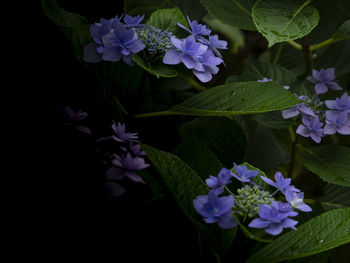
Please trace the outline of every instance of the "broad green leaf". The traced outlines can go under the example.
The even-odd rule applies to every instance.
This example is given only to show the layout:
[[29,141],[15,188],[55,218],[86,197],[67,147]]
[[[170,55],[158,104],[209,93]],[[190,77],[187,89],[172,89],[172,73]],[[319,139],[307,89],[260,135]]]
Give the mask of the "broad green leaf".
[[283,235],[252,255],[246,262],[249,263],[273,263],[291,259],[304,257],[316,254],[339,246],[350,242],[350,209],[337,209],[323,214],[310,220],[301,226],[295,231],[291,231]]
[[283,119],[281,111],[272,111],[274,112],[263,113],[254,115],[253,119],[262,124],[270,128],[275,129],[287,129],[291,126],[293,122],[290,120]]
[[248,123],[248,127],[244,130],[248,139],[246,154],[244,160],[253,165],[262,169],[278,169],[279,166],[289,163],[291,155],[286,145],[275,136],[271,129],[262,125],[258,123],[254,128],[254,123]]
[[350,186],[350,148],[348,147],[337,145],[324,145],[322,146],[318,146],[311,148],[302,148],[305,150],[301,153],[302,161],[303,165],[308,169],[319,176],[322,179],[330,183],[346,186]]
[[237,53],[239,48],[244,46],[244,36],[241,30],[236,27],[234,27],[230,25],[225,24],[209,15],[206,15],[203,20],[211,29],[220,32],[226,37],[227,37],[228,47],[229,48],[235,53]]
[[337,31],[332,37],[334,39],[338,40],[345,39],[349,39],[350,37],[350,19],[348,20],[347,20],[339,27]]
[[82,60],[83,49],[85,46],[93,41],[91,37],[89,29],[90,25],[85,17],[81,16],[81,15],[69,12],[63,9],[58,5],[56,1],[52,0],[42,0],[41,2],[43,11],[46,16],[61,29],[71,42],[73,46],[74,51],[79,60]]
[[295,95],[284,89],[279,84],[269,82],[265,83],[260,83],[255,81],[253,82],[236,82],[214,87],[202,92],[180,104],[173,107],[167,111],[135,115],[135,117],[139,117],[167,115],[181,115],[204,116],[223,116],[249,114],[273,111],[288,108],[301,102]]
[[223,164],[227,168],[231,168],[234,161],[238,163],[241,161],[244,154],[246,143],[245,137],[239,125],[233,120],[227,118],[213,117],[202,117],[194,120],[183,125],[179,128],[179,132],[182,138],[188,140],[195,139],[205,143],[208,147]]
[[322,196],[319,201],[320,201],[325,210],[330,210],[338,208],[345,208],[350,207],[350,188],[342,186],[330,184],[327,184],[324,190],[324,192]]
[[301,6],[297,5],[294,1],[290,0],[278,1],[280,0],[259,0],[254,6],[252,12],[254,22],[258,30],[268,41],[270,47],[276,43],[300,38],[310,33],[313,28],[318,24],[319,15],[316,9],[310,6],[306,6],[310,3],[310,0],[306,0]]
[[298,79],[296,75],[290,71],[283,67],[275,64],[260,61],[256,60],[250,59],[248,63],[245,67],[241,75],[241,81],[247,81],[260,80],[264,78],[268,78],[273,80],[284,86],[293,86],[298,83]]
[[208,194],[209,189],[201,178],[186,164],[182,160],[176,156],[166,152],[158,150],[150,146],[142,144],[142,148],[146,153],[151,162],[158,172],[177,203],[181,209],[190,220],[201,232],[205,238],[205,239],[212,248],[217,250],[217,246],[216,239],[212,232],[208,227],[196,219],[200,217],[193,207],[193,200],[199,195],[204,195]]
[[180,23],[188,28],[188,24],[186,19],[179,8],[175,7],[176,8],[168,9],[161,9],[156,11],[151,15],[149,20],[147,23],[148,26],[153,26],[159,29],[163,30],[167,30],[175,35],[179,37],[180,36],[184,34],[184,30],[179,27],[178,27],[177,23]]
[[256,30],[252,19],[251,12],[253,6],[256,0],[219,0],[215,1],[207,0],[200,0],[200,1],[212,16],[221,21],[222,23],[242,29],[251,30]]
[[203,181],[210,177],[208,175],[216,176],[223,167],[223,165],[217,158],[213,153],[204,143],[199,140],[192,137],[188,137],[183,141],[175,151],[174,154],[178,156],[196,172],[203,180]]
[[145,61],[142,57],[136,54],[134,54],[133,59],[134,62],[142,68],[151,74],[156,76],[157,78],[162,77],[168,77],[166,78],[172,77],[176,77],[177,75],[177,71],[173,69],[171,69],[166,66],[162,64],[157,64],[151,65]]

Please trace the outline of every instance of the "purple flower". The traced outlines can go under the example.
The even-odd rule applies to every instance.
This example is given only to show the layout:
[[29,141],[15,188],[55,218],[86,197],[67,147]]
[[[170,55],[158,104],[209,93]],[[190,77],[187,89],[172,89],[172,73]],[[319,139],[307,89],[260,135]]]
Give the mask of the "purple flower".
[[207,223],[217,223],[221,228],[226,229],[236,227],[237,223],[232,215],[232,209],[234,202],[234,196],[228,196],[218,197],[217,191],[211,190],[208,195],[198,196],[193,202],[194,207],[197,212],[204,217],[204,221]]
[[144,43],[138,39],[136,34],[134,30],[132,29],[127,30],[127,29],[124,25],[117,21],[115,21],[112,25],[113,32],[103,36],[102,41],[105,48],[103,52],[102,59],[106,61],[111,61],[115,62],[120,60],[122,58],[125,63],[132,65],[132,55],[144,49],[145,47]]
[[113,139],[119,142],[123,142],[137,140],[138,138],[138,134],[136,133],[126,133],[125,130],[125,124],[122,124],[118,122],[118,124],[115,123],[115,121],[113,121],[112,126],[112,128],[116,135],[112,135]]
[[265,204],[263,205],[259,205],[259,218],[257,218],[251,221],[248,226],[254,228],[264,228],[266,232],[272,235],[276,235],[280,234],[283,230],[283,228],[291,228],[295,230],[296,230],[295,226],[298,222],[289,218],[288,219],[289,214],[288,212],[284,212],[280,213],[276,207],[271,205],[271,206]]
[[329,68],[327,69],[320,69],[320,71],[314,70],[312,72],[312,78],[311,76],[307,77],[308,80],[316,84],[315,87],[315,92],[318,94],[322,94],[327,92],[329,88],[335,90],[342,90],[342,88],[336,83],[335,78],[335,69],[333,68]]
[[327,111],[328,113],[332,115],[336,115],[342,112],[350,113],[350,96],[345,92],[340,98],[336,98],[336,100],[326,100],[325,102],[326,106],[331,110]]
[[291,181],[291,178],[284,178],[281,172],[276,172],[275,177],[276,182],[274,182],[268,178],[263,176],[260,176],[266,183],[277,188],[279,190],[284,194],[285,194],[287,190],[295,192],[300,192],[300,190],[296,188],[292,185],[290,185]]
[[140,24],[143,19],[144,19],[144,15],[138,15],[134,17],[133,17],[129,15],[125,15],[124,20],[125,25],[129,28],[141,28],[146,26],[146,24]]
[[[89,113],[84,112],[81,110],[77,111],[79,112],[74,112],[74,111],[71,107],[67,106],[63,107],[64,121],[60,123],[64,124],[62,125],[72,126],[79,130],[80,131],[85,133],[90,134],[92,133],[90,129],[88,127],[81,125],[78,124],[78,122],[86,118],[88,114]],[[62,110],[61,108],[60,111]]]
[[321,122],[320,121],[318,116],[313,117],[313,118],[303,114],[302,119],[303,124],[300,124],[297,129],[296,132],[304,137],[311,137],[316,143],[320,143],[321,139],[324,135],[322,127],[323,123]]
[[350,135],[350,118],[348,113],[344,111],[337,114],[332,114],[332,112],[330,111],[326,111],[326,124],[324,128],[324,134],[335,134],[337,131],[339,134],[346,135]]
[[175,37],[171,37],[171,43],[179,50],[172,49],[168,50],[165,55],[163,59],[163,64],[169,64],[174,65],[183,62],[188,69],[195,69],[199,71],[205,71],[204,66],[199,61],[199,57],[207,51],[208,47],[200,43],[196,42],[195,37],[192,35],[184,39],[180,40]]
[[[271,203],[271,207],[273,207],[277,209],[278,213],[283,214],[283,216],[289,217],[293,217],[298,215],[298,213],[294,211],[289,203],[284,203],[280,201],[277,202],[273,201]],[[286,192],[290,192],[294,193],[296,192],[288,191]]]
[[243,166],[238,166],[234,163],[233,162],[235,170],[237,174],[233,173],[232,174],[235,178],[242,182],[248,182],[252,183],[250,180],[251,178],[256,177],[259,173],[259,171],[255,170],[248,170],[248,168],[246,166],[242,165]]
[[145,156],[146,154],[143,150],[142,152],[141,146],[137,144],[133,144],[131,141],[129,147],[120,147],[121,150],[125,152],[128,152],[130,150],[131,153],[135,156]]
[[190,33],[197,37],[200,36],[209,35],[211,32],[212,31],[205,26],[206,25],[198,24],[199,23],[195,20],[192,21],[192,23],[187,15],[187,20],[189,25],[190,25],[191,30],[190,30],[186,27],[183,25],[179,23],[177,23],[178,26],[184,29]]
[[286,196],[286,199],[292,208],[295,208],[299,210],[304,212],[308,212],[312,211],[311,207],[304,203],[304,193],[302,192],[298,193],[290,191],[286,191],[285,198]]
[[232,172],[228,169],[224,168],[223,167],[217,176],[218,177],[211,176],[211,174],[207,180],[206,178],[206,182],[207,186],[213,189],[216,189],[221,188],[226,185],[230,183],[231,183],[232,176]]
[[[315,115],[312,109],[308,107],[305,106],[305,103],[300,103],[300,104],[293,106],[292,107],[282,111],[282,115],[284,119],[292,118],[293,117],[297,116],[300,112],[307,115],[311,116],[315,116]],[[297,97],[301,100],[306,100],[306,96],[302,95],[302,96]]]
[[203,37],[198,37],[198,41],[208,46],[208,49],[214,52],[217,57],[222,58],[222,56],[218,49],[227,49],[227,41],[221,40],[218,39],[218,35],[212,35],[214,36],[209,36],[209,40],[208,40]]
[[144,182],[140,176],[135,173],[136,170],[141,170],[149,166],[149,164],[146,164],[143,158],[137,157],[132,157],[130,153],[125,154],[121,158],[120,156],[116,154],[114,155],[115,159],[112,160],[112,164],[116,166],[117,167],[110,168],[107,172],[107,179],[121,180],[125,177],[135,182],[140,182],[144,183]]
[[201,63],[204,69],[204,71],[200,71],[195,69],[192,70],[195,76],[202,82],[207,82],[211,80],[212,78],[212,74],[216,74],[219,70],[220,69],[216,66],[223,62],[223,60],[217,57],[215,57],[213,53],[209,50],[207,50],[202,56],[198,57],[199,64],[200,63]]

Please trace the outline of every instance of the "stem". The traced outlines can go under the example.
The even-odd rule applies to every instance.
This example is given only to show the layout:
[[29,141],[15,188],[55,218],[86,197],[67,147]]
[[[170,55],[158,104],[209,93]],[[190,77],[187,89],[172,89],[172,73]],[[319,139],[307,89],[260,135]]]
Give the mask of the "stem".
[[312,74],[313,66],[312,51],[311,53],[309,41],[307,37],[304,37],[300,40],[302,40],[302,48],[304,56],[305,62],[305,74],[304,72],[305,77],[310,75]]
[[273,64],[277,64],[281,51],[284,45],[283,41],[282,43],[280,43],[276,54],[274,59]]
[[298,148],[297,146],[300,140],[300,135],[296,135],[295,138],[295,140],[293,141],[291,157],[290,168],[289,166],[288,177],[291,178],[295,178],[294,174],[297,174],[298,170],[298,168],[295,172],[295,169],[297,165],[297,152],[298,152],[297,148]]
[[205,87],[201,85],[192,78],[188,77],[185,75],[179,72],[178,71],[178,75],[183,79],[189,83],[194,89],[198,91],[202,91],[206,90],[206,87]]
[[314,51],[328,45],[332,44],[341,40],[347,39],[345,38],[337,38],[335,39],[331,38],[329,39],[328,39],[324,41],[314,45],[310,46],[310,51]]
[[115,102],[119,107],[124,114],[127,115],[129,114],[127,111],[122,105],[117,98],[118,97],[113,97],[113,98]]
[[234,195],[229,189],[227,186],[224,186],[224,188],[230,195],[234,197]]
[[301,45],[298,43],[292,40],[291,40],[287,42],[289,44],[293,47],[298,50],[302,50],[302,45]]

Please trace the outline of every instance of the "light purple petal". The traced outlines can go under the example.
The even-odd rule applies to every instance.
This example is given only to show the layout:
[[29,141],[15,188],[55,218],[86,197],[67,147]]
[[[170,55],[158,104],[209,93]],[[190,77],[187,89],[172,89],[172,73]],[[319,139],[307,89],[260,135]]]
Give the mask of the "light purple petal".
[[167,51],[163,59],[163,63],[166,64],[175,65],[181,63],[182,58],[183,54],[182,52],[175,50],[172,49]]
[[326,99],[325,104],[329,109],[337,109],[336,104],[337,106],[336,100],[327,100]]
[[339,85],[339,84],[333,81],[329,82],[327,84],[328,87],[334,90],[342,90],[342,89]]
[[327,92],[328,90],[328,88],[326,84],[324,83],[317,83],[315,86],[315,92],[318,94],[323,94]]
[[76,126],[76,130],[77,128],[78,130],[87,134],[92,134],[91,130],[87,127],[86,126],[82,126],[78,125],[80,126]]
[[325,69],[321,69],[319,74],[323,81],[331,81],[335,79],[335,69],[333,68],[329,68]]
[[270,222],[265,220],[263,220],[260,218],[256,218],[254,219],[250,222],[248,226],[254,228],[265,228],[269,226],[270,224]]
[[196,70],[193,70],[194,75],[202,82],[205,83],[211,80],[212,78],[212,74],[208,71],[201,72]]
[[188,69],[193,69],[195,67],[196,63],[197,62],[193,59],[194,58],[186,54],[184,56],[183,54],[182,61]]
[[171,37],[170,39],[172,43],[174,46],[175,47],[178,49],[183,51],[182,42],[182,41],[175,37]]
[[145,44],[141,41],[138,39],[136,39],[134,40],[128,44],[128,48],[134,53],[137,53],[145,48]]
[[134,182],[136,182],[145,183],[141,177],[134,172],[132,171],[127,171],[123,174],[125,174],[125,176]]
[[263,180],[268,184],[272,186],[277,187],[276,183],[269,179],[269,178],[262,176],[260,176],[262,180]]
[[285,228],[290,228],[295,229],[295,227],[294,226],[299,222],[297,221],[289,218],[285,218],[287,219],[284,219],[281,225]]
[[304,106],[300,106],[298,107],[299,111],[300,111],[305,114],[312,116],[316,116],[315,115],[312,109],[308,107]]
[[306,212],[311,212],[312,210],[310,206],[304,203],[301,204],[296,207],[296,208],[301,211]]
[[265,229],[266,232],[272,235],[276,235],[280,234],[283,230],[283,229],[282,225],[278,224],[276,224],[272,223],[269,227]]
[[206,217],[208,218],[204,218],[204,221],[209,224],[211,223],[215,223],[219,220],[218,219],[217,217]]
[[315,143],[320,143],[321,141],[321,136],[317,134],[313,133],[311,133],[311,137],[313,141],[317,142]]
[[206,179],[206,183],[209,188],[216,188],[217,186],[217,178],[213,176],[210,176],[210,178]]
[[115,47],[111,45],[109,45],[105,47],[102,57],[103,60],[108,61],[116,62],[120,60],[121,58],[121,53],[119,47]]
[[228,211],[228,212],[220,216],[219,221],[218,219],[218,224],[221,228],[226,229],[232,228],[238,225],[236,221],[232,215],[232,211]]
[[324,134],[331,135],[336,133],[336,125],[334,124],[326,124],[324,128]]
[[288,119],[296,116],[300,113],[299,112],[296,108],[290,108],[282,111],[282,116],[284,119]]
[[200,195],[202,196],[197,196],[196,199],[193,200],[193,204],[195,209],[199,214],[201,210],[202,210],[204,205],[208,202],[208,195]]
[[296,132],[296,133],[305,137],[309,137],[310,135],[310,131],[305,125],[301,124],[300,124],[297,129]]
[[97,49],[97,45],[96,43],[92,43],[87,45],[84,47],[83,55],[83,59],[85,62],[96,63],[101,62],[102,60],[102,55],[98,53],[96,49]]
[[349,126],[345,126],[345,125],[337,129],[337,131],[339,134],[346,135],[350,135],[350,128]]

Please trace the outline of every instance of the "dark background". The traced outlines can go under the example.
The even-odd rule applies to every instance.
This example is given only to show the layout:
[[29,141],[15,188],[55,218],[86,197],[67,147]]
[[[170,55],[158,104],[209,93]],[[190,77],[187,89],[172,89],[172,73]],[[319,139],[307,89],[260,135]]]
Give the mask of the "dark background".
[[[38,77],[35,87],[37,94],[33,104],[37,111],[32,118],[32,124],[35,128],[35,149],[39,154],[34,157],[37,174],[40,175],[38,197],[40,216],[38,227],[42,230],[40,250],[44,257],[50,262],[57,259],[99,262],[135,262],[140,260],[153,262],[188,261],[198,257],[198,241],[197,234],[171,198],[160,198],[154,201],[153,194],[147,185],[139,184],[127,185],[127,193],[119,198],[108,198],[104,188],[104,174],[106,168],[96,148],[96,139],[111,134],[110,123],[115,117],[108,106],[90,91],[100,85],[75,57],[69,41],[59,28],[50,21],[40,11],[38,33],[35,41],[40,44],[38,55],[39,60]],[[84,1],[56,1],[66,10],[84,15],[94,22],[103,17],[107,18],[123,13],[122,1],[96,1],[92,3]],[[166,120],[156,118],[147,122],[141,121],[126,129],[132,132],[139,132],[135,128],[145,130],[141,136],[145,142],[165,148],[176,142],[176,134],[167,134],[167,138],[164,136],[168,129]],[[58,109],[67,105],[76,110],[81,109],[89,114],[86,123],[93,131],[92,135],[83,134],[71,127],[60,125],[55,115]]]

